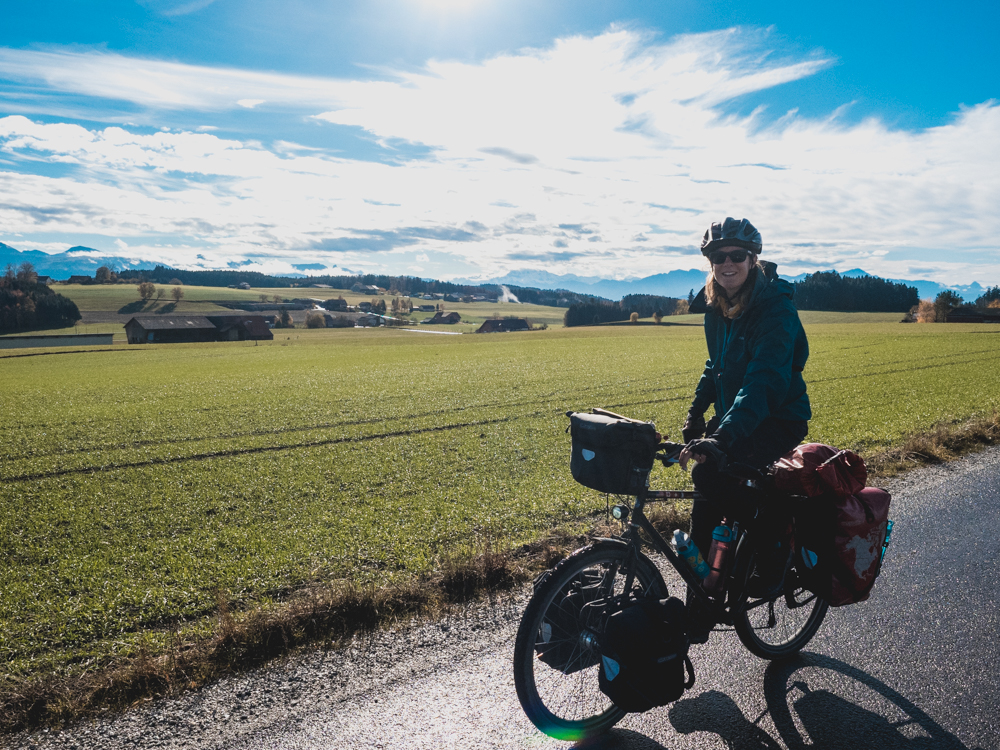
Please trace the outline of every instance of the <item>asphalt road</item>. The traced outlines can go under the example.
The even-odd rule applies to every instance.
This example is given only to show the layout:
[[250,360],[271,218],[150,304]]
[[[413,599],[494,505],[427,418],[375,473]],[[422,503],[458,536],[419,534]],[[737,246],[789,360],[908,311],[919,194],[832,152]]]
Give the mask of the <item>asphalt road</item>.
[[[592,747],[643,750],[655,748],[761,748],[1000,749],[1000,655],[997,594],[1000,569],[1000,452],[994,449],[941,468],[920,470],[889,484],[895,529],[881,577],[869,602],[831,611],[818,634],[797,660],[773,665],[749,655],[733,633],[719,633],[692,651],[698,682],[684,697],[670,706],[629,717]],[[18,748],[170,748],[256,750],[342,748],[541,748],[570,746],[537,733],[521,712],[514,692],[511,667],[513,638],[525,593],[511,599],[477,606],[441,621],[363,639],[343,651],[307,654],[175,700],[159,702],[63,732],[6,738]]]

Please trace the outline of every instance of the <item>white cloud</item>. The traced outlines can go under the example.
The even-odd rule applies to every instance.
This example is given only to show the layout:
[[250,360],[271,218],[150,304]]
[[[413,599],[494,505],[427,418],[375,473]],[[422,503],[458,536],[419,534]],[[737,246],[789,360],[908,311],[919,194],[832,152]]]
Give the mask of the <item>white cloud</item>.
[[236,102],[241,107],[251,109],[265,102],[265,100],[261,99],[241,99]]
[[[505,55],[477,64],[431,61],[425,70],[378,81],[319,79],[204,68],[97,53],[0,50],[0,73],[77,94],[123,99],[154,109],[221,110],[266,101],[313,115],[313,122],[361,127],[388,148],[399,141],[429,145],[431,156],[391,166],[276,138],[241,141],[204,132],[137,133],[117,126],[93,131],[72,123],[36,123],[19,115],[0,119],[0,158],[19,161],[21,173],[0,172],[0,228],[9,233],[55,232],[187,238],[160,252],[198,264],[197,252],[224,262],[249,255],[398,272],[390,250],[416,251],[421,271],[444,277],[530,266],[584,275],[631,276],[701,265],[695,246],[708,221],[730,215],[750,217],[764,234],[766,256],[798,271],[835,267],[905,278],[912,267],[935,267],[938,281],[1000,283],[993,212],[1000,199],[1000,108],[992,101],[961,110],[949,125],[916,132],[895,130],[873,119],[853,126],[836,118],[807,119],[793,112],[768,125],[758,111],[748,117],[721,116],[719,106],[735,97],[806,77],[829,64],[820,58],[782,60],[761,32],[734,30],[679,37],[659,45],[632,31],[613,30],[596,37],[557,40],[550,48]],[[67,166],[60,177],[29,165],[57,161]]]

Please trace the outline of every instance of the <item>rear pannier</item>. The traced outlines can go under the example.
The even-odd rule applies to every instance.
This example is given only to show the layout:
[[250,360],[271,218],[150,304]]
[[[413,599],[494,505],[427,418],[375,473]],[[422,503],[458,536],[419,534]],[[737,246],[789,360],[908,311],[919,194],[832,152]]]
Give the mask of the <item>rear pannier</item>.
[[653,424],[598,414],[568,412],[572,441],[571,472],[574,479],[585,486],[602,492],[616,494],[637,494],[648,486],[648,477],[653,465],[659,437]]
[[867,470],[863,459],[855,453],[820,444],[812,443],[799,446],[775,463],[773,473],[776,488],[788,494],[804,496],[798,503],[794,515],[794,543],[802,564],[799,569],[804,585],[834,606],[843,606],[867,600],[880,571],[892,524],[888,518],[891,496],[882,489],[866,487]]

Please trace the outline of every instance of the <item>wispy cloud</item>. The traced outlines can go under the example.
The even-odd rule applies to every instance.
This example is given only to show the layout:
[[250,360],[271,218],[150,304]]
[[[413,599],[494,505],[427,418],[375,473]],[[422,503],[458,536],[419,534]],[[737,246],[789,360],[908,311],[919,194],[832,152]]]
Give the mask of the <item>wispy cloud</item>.
[[[97,128],[11,116],[0,119],[0,157],[12,170],[0,173],[0,225],[6,233],[89,233],[124,239],[135,253],[161,235],[182,261],[199,252],[207,257],[292,259],[298,263],[400,270],[422,255],[421,268],[438,276],[490,274],[530,265],[558,272],[622,277],[701,265],[696,245],[708,222],[728,214],[751,217],[764,234],[766,256],[799,271],[836,266],[904,277],[914,268],[934,268],[938,280],[1000,282],[993,209],[1000,201],[1000,108],[993,101],[960,110],[949,125],[921,131],[896,130],[876,120],[847,125],[833,113],[825,119],[725,115],[720,106],[737,97],[807,77],[829,65],[827,58],[787,58],[764,31],[740,29],[677,37],[660,44],[635,31],[613,29],[599,36],[559,39],[550,46],[472,63],[430,61],[424,70],[385,74],[382,80],[320,79],[133,59],[107,53],[54,50],[0,50],[0,77],[45,93],[123,102],[174,128],[153,134],[129,127]],[[353,158],[350,150],[296,145],[286,132],[258,132],[255,140],[176,128],[171,112],[255,111],[265,103],[315,127],[350,126],[380,144],[426,144],[422,157],[388,164]],[[655,235],[667,233],[673,245],[656,247]],[[35,165],[61,163],[59,175]]]

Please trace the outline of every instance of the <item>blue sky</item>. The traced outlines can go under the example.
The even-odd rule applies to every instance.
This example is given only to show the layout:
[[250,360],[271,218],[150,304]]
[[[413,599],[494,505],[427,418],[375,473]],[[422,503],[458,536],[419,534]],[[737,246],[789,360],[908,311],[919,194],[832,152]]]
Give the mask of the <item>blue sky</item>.
[[333,270],[485,277],[520,268],[621,278],[701,266],[696,240],[711,220],[729,214],[749,216],[765,235],[765,252],[790,272],[857,267],[896,278],[928,277],[946,283],[1000,283],[1000,260],[993,218],[1000,193],[1000,113],[997,106],[1000,54],[984,30],[998,27],[1000,4],[720,2],[526,2],[522,0],[373,0],[367,2],[155,0],[95,2],[39,2],[7,7],[0,31],[0,240],[21,249],[61,250],[82,243],[106,252],[184,267],[240,266],[281,272],[306,263]]

